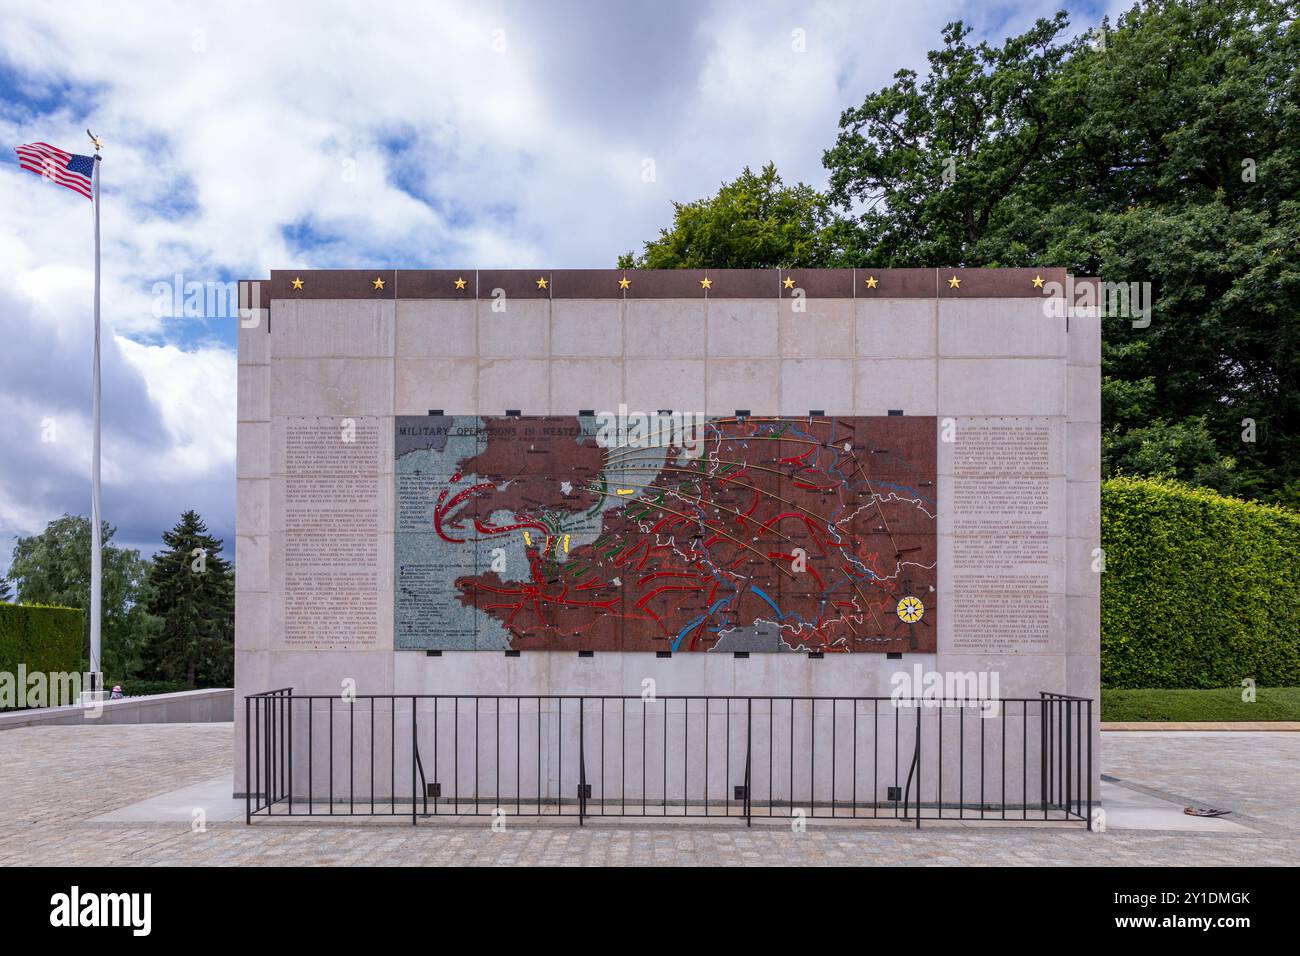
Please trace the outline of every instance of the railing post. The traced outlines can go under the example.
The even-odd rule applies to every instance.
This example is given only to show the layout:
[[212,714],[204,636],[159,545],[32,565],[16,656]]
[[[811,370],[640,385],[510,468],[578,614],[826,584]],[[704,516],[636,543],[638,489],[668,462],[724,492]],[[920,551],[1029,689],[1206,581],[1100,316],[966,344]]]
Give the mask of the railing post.
[[1070,813],[1072,774],[1073,770],[1071,758],[1073,741],[1071,736],[1072,724],[1071,701],[1065,701],[1063,705],[1064,713],[1064,774],[1063,781],[1064,785],[1063,800],[1067,818]]
[[1087,827],[1090,833],[1093,828],[1092,823],[1093,801],[1093,783],[1092,760],[1093,755],[1092,710],[1092,702],[1090,698],[1087,703],[1087,724],[1086,728],[1087,738],[1087,785],[1088,789],[1087,810]]
[[293,692],[291,687],[286,694],[286,720],[287,728],[286,743],[287,753],[288,809],[289,815],[293,816],[293,747],[292,708]]
[[417,740],[417,698],[412,695],[411,700],[412,719],[411,724],[411,740],[412,754],[411,759],[412,802],[411,826],[417,826],[416,774]]
[[251,697],[245,696],[245,741],[246,745],[245,788],[246,816],[246,825],[251,825],[251,739],[251,723],[250,719]]
[[921,823],[922,779],[921,749],[922,713],[922,703],[918,700],[916,708],[917,715],[916,722],[915,761],[917,782],[916,829],[920,829]]
[[271,805],[274,793],[274,716],[271,705],[271,698],[263,698],[263,709],[265,713],[263,724],[263,731],[265,736],[264,757],[265,767],[264,796],[268,816],[271,816]]
[[746,728],[747,736],[745,774],[745,799],[744,808],[747,827],[752,827],[752,776],[751,772],[752,762],[752,697],[747,697],[747,723]]
[[1039,714],[1040,734],[1040,798],[1041,808],[1046,818],[1048,808],[1047,795],[1047,761],[1048,745],[1047,740],[1048,736],[1047,727],[1047,704],[1045,694],[1040,691],[1040,710]]
[[579,804],[579,820],[580,826],[584,825],[586,806],[585,748],[585,729],[584,725],[585,697],[579,697],[579,704]]

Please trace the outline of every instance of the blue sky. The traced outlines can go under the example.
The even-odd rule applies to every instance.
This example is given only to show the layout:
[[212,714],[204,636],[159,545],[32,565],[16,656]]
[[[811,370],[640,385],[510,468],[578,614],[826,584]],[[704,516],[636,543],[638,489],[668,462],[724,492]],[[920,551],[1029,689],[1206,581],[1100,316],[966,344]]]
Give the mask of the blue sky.
[[[91,259],[91,204],[18,168],[12,147],[36,140],[88,153],[87,126],[104,138],[104,513],[124,543],[150,553],[184,509],[195,507],[233,551],[235,395],[234,320],[226,316],[174,317],[153,305],[156,284],[266,276],[271,268],[392,267],[606,267],[669,223],[672,202],[706,196],[744,167],[775,161],[786,180],[825,185],[820,155],[834,140],[839,114],[906,67],[922,70],[945,22],[961,18],[997,42],[1062,6],[1051,2],[773,3],[758,0],[712,3],[286,3],[8,5],[0,38],[0,365],[0,525],[0,568],[7,567],[14,537],[33,533],[62,512],[88,513]],[[1129,4],[1066,3],[1079,33]]]

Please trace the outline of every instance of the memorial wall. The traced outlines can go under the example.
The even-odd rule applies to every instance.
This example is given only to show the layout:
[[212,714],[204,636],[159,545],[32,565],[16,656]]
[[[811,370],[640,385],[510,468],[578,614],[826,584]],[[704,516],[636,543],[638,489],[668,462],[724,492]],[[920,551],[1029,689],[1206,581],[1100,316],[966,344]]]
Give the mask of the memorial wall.
[[642,695],[648,682],[662,695],[890,696],[900,671],[988,676],[997,697],[1035,697],[1042,691],[1097,697],[1099,604],[1100,321],[1076,282],[1057,269],[953,270],[688,271],[550,270],[275,271],[269,281],[243,283],[239,354],[236,695],[292,686],[298,694]]

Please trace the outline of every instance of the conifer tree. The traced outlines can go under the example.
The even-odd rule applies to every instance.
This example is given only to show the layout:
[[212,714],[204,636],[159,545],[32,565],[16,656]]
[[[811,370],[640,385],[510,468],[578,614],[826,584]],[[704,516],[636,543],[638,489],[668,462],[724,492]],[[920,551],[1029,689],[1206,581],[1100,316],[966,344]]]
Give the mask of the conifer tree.
[[172,530],[162,533],[166,549],[154,556],[149,576],[150,612],[161,620],[161,627],[146,650],[146,665],[161,680],[184,680],[188,686],[230,686],[233,674],[234,590],[232,565],[220,555],[223,542],[211,535],[200,516],[192,510],[185,512]]

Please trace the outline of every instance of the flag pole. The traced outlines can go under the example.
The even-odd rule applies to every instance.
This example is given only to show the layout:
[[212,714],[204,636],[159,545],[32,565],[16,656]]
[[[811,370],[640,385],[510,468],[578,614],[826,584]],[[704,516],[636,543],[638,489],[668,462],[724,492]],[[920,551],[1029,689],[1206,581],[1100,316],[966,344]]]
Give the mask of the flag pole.
[[92,383],[92,408],[93,430],[92,459],[90,614],[90,656],[89,667],[92,691],[102,691],[101,656],[102,558],[100,487],[101,426],[100,330],[101,324],[100,209],[100,196],[101,160],[98,141],[96,141],[93,174],[94,246],[94,333]]

